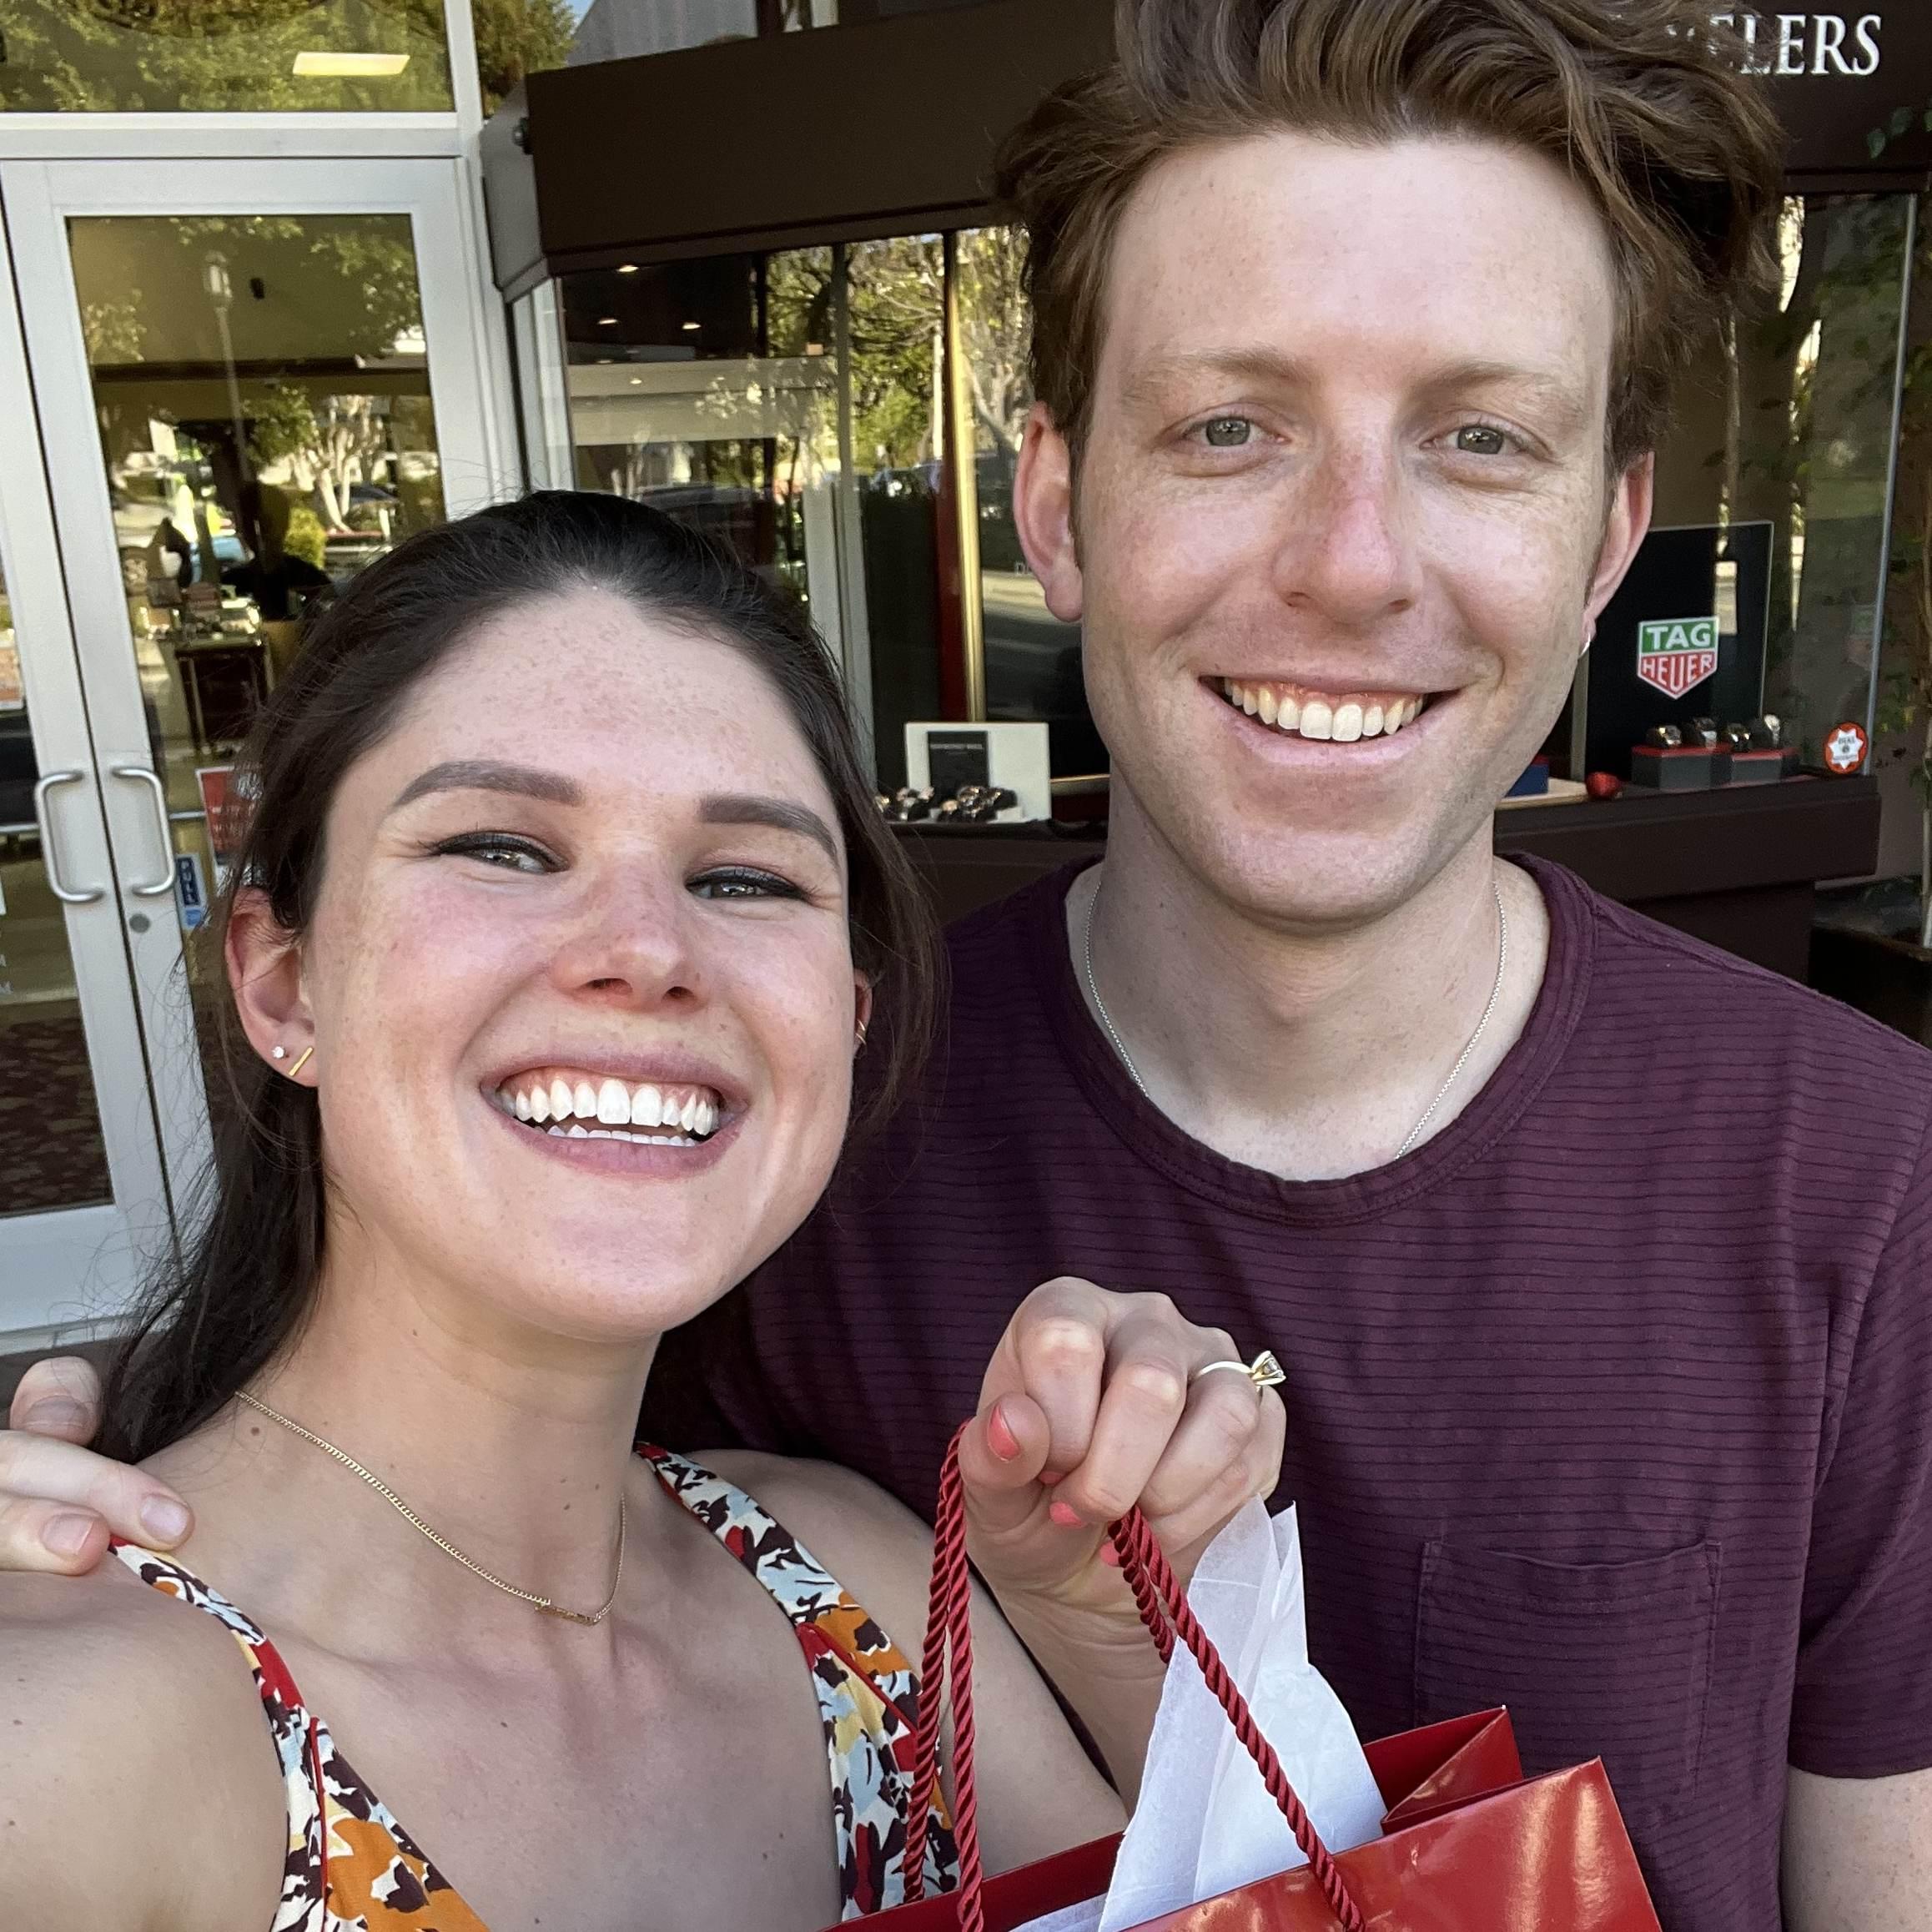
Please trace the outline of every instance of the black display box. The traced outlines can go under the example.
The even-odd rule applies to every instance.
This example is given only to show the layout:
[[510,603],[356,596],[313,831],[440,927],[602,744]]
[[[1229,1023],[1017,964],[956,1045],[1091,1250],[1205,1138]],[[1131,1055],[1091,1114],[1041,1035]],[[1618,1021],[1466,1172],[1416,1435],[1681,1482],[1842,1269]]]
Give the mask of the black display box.
[[[1623,582],[1601,616],[1588,659],[1585,768],[1613,772],[1641,784],[1654,782],[1638,772],[1632,752],[1655,727],[1708,716],[1726,725],[1758,717],[1763,704],[1773,526],[1765,522],[1667,527],[1649,532]],[[1657,787],[1672,790],[1705,788],[1689,779]]]

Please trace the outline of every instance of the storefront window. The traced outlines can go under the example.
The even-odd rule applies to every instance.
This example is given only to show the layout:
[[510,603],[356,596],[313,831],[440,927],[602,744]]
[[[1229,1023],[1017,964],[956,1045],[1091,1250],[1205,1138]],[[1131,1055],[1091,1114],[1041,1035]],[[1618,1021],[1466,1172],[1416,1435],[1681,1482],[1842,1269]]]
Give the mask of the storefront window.
[[[1029,319],[1020,279],[1024,247],[1016,230],[993,227],[949,237],[923,235],[576,274],[524,299],[516,314],[526,442],[556,476],[567,452],[577,485],[644,501],[722,536],[749,563],[797,591],[842,666],[885,789],[903,782],[906,723],[972,716],[1048,722],[1056,776],[1088,776],[1106,765],[1084,703],[1077,628],[1054,621],[1020,553],[1010,508],[1013,475],[1031,400],[1025,365]],[[544,342],[556,338],[551,314],[561,314],[569,451],[561,450]],[[947,359],[949,279],[958,348],[956,370]],[[953,460],[970,434],[971,469]]]
[[1841,721],[1870,727],[1879,600],[1884,588],[1910,202],[1905,195],[1794,197],[1784,204],[1779,234],[1781,279],[1776,299],[1710,349],[1681,391],[1670,435],[1658,458],[1656,526],[1592,650],[1590,731],[1597,762],[1606,762],[1606,688],[1627,677],[1643,623],[1692,616],[1716,617],[1715,668],[1675,698],[1725,722],[1763,710],[1781,718],[1808,764],[1821,762],[1823,737]]
[[[0,0],[0,110],[18,112],[450,111],[453,104],[442,0],[205,0],[192,7],[144,0]],[[478,46],[493,40],[507,50],[522,50],[532,41],[532,18],[546,13],[545,0],[477,0]],[[524,64],[555,64],[542,51]],[[552,33],[559,54],[568,36]]]

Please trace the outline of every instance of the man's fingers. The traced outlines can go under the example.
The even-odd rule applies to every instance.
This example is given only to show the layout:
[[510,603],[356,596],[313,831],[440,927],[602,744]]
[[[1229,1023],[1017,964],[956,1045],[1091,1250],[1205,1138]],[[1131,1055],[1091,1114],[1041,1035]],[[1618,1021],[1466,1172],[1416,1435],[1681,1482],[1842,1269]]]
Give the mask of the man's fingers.
[[[0,1497],[7,1503],[53,1503],[99,1516],[113,1534],[137,1543],[166,1549],[184,1540],[193,1523],[189,1511],[172,1490],[143,1472],[68,1442],[18,1431],[0,1431]],[[47,1567],[38,1562],[14,1565],[11,1544],[0,1555],[6,1567]]]
[[16,1498],[0,1503],[0,1568],[10,1572],[34,1572],[78,1575],[94,1569],[107,1552],[110,1537],[106,1525],[98,1516],[62,1503]]
[[9,1426],[77,1443],[91,1441],[99,1426],[101,1388],[98,1375],[91,1363],[79,1356],[51,1357],[32,1365],[22,1377],[11,1403]]

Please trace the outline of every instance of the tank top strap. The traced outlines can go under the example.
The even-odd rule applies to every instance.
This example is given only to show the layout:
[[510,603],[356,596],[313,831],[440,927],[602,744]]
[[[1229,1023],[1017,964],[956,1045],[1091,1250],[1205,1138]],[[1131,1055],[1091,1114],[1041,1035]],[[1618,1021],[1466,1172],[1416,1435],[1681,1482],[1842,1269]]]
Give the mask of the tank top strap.
[[179,1564],[136,1545],[116,1540],[111,1552],[139,1581],[214,1618],[235,1638],[257,1687],[283,1774],[289,1830],[281,1892],[271,1932],[486,1932],[481,1922],[440,1875],[393,1815],[340,1754],[325,1726],[309,1712],[279,1652],[263,1631],[239,1608]]
[[[801,1543],[747,1493],[691,1460],[652,1445],[638,1449],[668,1493],[708,1530],[771,1596],[789,1620],[806,1655],[822,1718],[833,1791],[845,1919],[855,1919],[903,1902],[903,1850],[913,1769],[918,1679],[906,1657],[882,1628]],[[942,1798],[937,1797],[923,1852],[928,1894],[952,1889],[957,1884],[957,1854]]]

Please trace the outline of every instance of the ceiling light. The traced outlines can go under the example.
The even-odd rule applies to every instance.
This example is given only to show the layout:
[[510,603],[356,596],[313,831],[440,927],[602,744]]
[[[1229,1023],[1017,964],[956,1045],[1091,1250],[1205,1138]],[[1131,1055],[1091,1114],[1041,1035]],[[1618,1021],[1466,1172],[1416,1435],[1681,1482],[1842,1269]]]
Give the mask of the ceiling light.
[[295,76],[312,78],[330,77],[388,78],[401,74],[408,66],[410,57],[408,53],[359,53],[328,51],[306,51],[295,55],[292,71]]
[[621,274],[631,274],[638,272],[638,264],[627,263],[619,265],[616,272]]
[[630,386],[641,386],[643,380],[638,377],[633,377],[630,379]]
[[698,330],[702,325],[697,320],[688,320],[683,323],[682,327],[685,331],[691,332]]
[[606,316],[597,319],[597,326],[616,326],[619,319],[615,316]]

